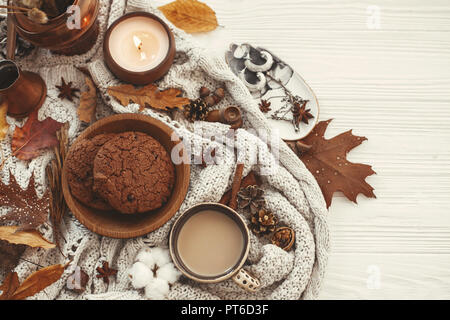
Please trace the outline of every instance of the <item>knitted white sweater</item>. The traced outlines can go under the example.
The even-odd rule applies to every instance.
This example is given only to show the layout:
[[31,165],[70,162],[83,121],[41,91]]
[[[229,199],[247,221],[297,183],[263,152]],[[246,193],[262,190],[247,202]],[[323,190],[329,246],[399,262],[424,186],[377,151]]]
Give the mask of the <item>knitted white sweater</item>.
[[[227,89],[227,96],[218,107],[229,105],[239,105],[244,113],[244,128],[237,131],[238,146],[243,152],[245,167],[244,176],[251,170],[261,172],[263,166],[270,166],[272,170],[263,176],[267,205],[279,218],[282,223],[294,229],[296,233],[295,249],[289,253],[252,234],[250,252],[246,268],[261,281],[262,287],[257,293],[247,293],[230,280],[217,284],[199,284],[183,278],[171,288],[169,299],[311,299],[317,297],[326,267],[329,250],[329,232],[326,218],[327,212],[321,191],[312,175],[285,143],[280,142],[279,164],[263,140],[246,131],[250,128],[263,129],[270,133],[270,127],[245,86],[229,69],[223,58],[213,55],[197,45],[191,37],[168,22],[174,32],[178,51],[175,63],[169,72],[158,84],[159,88],[180,87],[188,98],[197,98],[200,86],[215,88],[223,86]],[[131,266],[138,251],[145,246],[158,246],[167,247],[169,232],[173,222],[184,210],[197,203],[207,201],[218,201],[231,184],[235,168],[234,154],[224,149],[228,161],[205,168],[192,164],[191,184],[186,198],[177,214],[161,228],[141,238],[126,240],[118,240],[100,236],[89,231],[70,214],[65,217],[62,226],[63,235],[62,250],[65,256],[73,258],[71,266],[57,282],[31,299],[144,299],[144,293],[133,289],[127,276],[127,269]],[[101,94],[97,114],[98,119],[116,113],[138,112],[138,105],[122,106],[106,94],[107,87],[120,83],[104,66],[102,50],[103,35],[110,24],[127,11],[150,11],[164,17],[144,0],[101,0],[100,35],[94,47],[84,55],[72,57],[53,55],[48,50],[38,49],[26,58],[18,61],[23,69],[40,73],[48,85],[48,97],[39,114],[39,120],[52,116],[57,121],[70,123],[69,135],[72,142],[87,127],[78,120],[75,103],[60,100],[55,85],[59,84],[62,76],[79,87],[84,87],[84,75],[75,67],[88,67]],[[26,187],[32,174],[36,176],[36,189],[41,194],[45,187],[45,167],[52,158],[52,152],[48,152],[30,162],[23,162],[13,157],[9,158],[0,175],[4,184],[8,181],[11,173],[22,186]],[[159,119],[169,125],[181,136],[199,141],[204,145],[212,145],[211,141],[203,137],[216,133],[226,133],[230,127],[215,123],[197,122],[195,126],[185,121],[181,115],[176,115],[176,122],[165,115],[146,109],[143,113]],[[43,266],[68,262],[56,249],[48,251],[29,248],[25,251],[24,258]],[[78,264],[90,277],[85,294],[78,295],[66,289],[66,282],[73,269]],[[96,279],[96,268],[106,260],[118,271],[117,279],[108,286],[100,279]],[[0,145],[5,157],[11,154],[10,142],[15,126],[24,124],[7,118],[11,125],[8,136]],[[36,269],[35,265],[22,261],[16,268],[21,281]],[[257,164],[253,163],[255,146],[264,162]],[[50,228],[44,224],[41,230],[48,239],[52,237]],[[7,0],[0,0],[3,5]]]

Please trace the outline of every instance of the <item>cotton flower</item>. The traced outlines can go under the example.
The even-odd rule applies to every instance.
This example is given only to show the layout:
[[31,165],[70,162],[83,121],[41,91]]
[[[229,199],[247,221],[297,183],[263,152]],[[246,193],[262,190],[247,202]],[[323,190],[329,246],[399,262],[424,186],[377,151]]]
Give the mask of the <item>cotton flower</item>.
[[169,250],[158,247],[146,248],[140,250],[136,257],[134,265],[128,271],[132,286],[137,290],[145,288],[145,295],[148,299],[157,300],[161,300],[166,298],[170,290],[170,285],[176,282],[181,275],[181,273],[172,262]]
[[131,279],[131,283],[134,288],[137,289],[141,289],[147,286],[153,279],[153,273],[150,268],[149,268],[142,262],[136,262],[128,271],[129,278]]
[[136,257],[136,261],[144,263],[148,268],[152,269],[154,268],[156,263],[155,260],[154,256],[152,253],[153,249],[147,248],[145,248],[141,250]]
[[162,300],[166,298],[169,293],[170,289],[169,287],[169,283],[165,280],[157,278],[154,278],[145,288],[145,294],[148,299],[155,300]]
[[167,281],[171,284],[175,283],[179,278],[181,276],[181,272],[175,267],[173,263],[169,263],[157,269],[156,274],[157,278],[162,279]]
[[158,247],[156,247],[150,249],[155,262],[158,267],[161,267],[171,262],[171,258],[169,252],[169,250]]

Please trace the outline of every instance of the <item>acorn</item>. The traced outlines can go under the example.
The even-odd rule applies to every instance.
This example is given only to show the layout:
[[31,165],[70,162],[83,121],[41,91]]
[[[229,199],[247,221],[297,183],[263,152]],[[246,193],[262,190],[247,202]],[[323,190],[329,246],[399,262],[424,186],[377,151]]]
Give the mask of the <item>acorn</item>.
[[223,100],[225,96],[225,90],[223,88],[219,88],[215,90],[213,94],[213,97],[215,101],[215,104],[217,104]]
[[205,87],[201,87],[199,93],[200,93],[200,97],[202,98],[206,98],[206,97],[210,96],[211,92],[210,89],[209,89]]
[[205,97],[204,96],[203,100],[208,107],[211,107],[215,105],[216,103],[216,101],[213,96],[209,96],[209,95]]

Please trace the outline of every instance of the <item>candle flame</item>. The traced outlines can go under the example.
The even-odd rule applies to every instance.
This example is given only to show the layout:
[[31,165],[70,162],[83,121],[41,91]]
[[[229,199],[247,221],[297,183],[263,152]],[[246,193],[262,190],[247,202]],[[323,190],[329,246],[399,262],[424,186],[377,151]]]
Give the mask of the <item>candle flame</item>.
[[136,36],[133,36],[133,40],[136,47],[139,51],[142,50],[142,46],[143,44],[140,38]]

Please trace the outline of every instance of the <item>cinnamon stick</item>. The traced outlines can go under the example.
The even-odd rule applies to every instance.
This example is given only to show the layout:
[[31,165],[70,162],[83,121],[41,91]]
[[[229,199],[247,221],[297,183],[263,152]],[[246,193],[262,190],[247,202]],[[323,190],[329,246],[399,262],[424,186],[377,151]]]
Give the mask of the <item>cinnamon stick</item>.
[[234,178],[232,185],[231,194],[231,198],[228,206],[234,210],[238,209],[237,208],[237,195],[240,189],[240,186],[242,182],[242,177],[244,168],[244,164],[239,163],[236,167],[236,170]]
[[[239,190],[240,189],[245,188],[251,185],[256,185],[260,186],[262,183],[260,177],[253,171],[251,171],[246,177],[242,179]],[[226,205],[230,203],[232,192],[232,190],[229,190],[229,191],[225,193],[219,202],[220,203]]]

